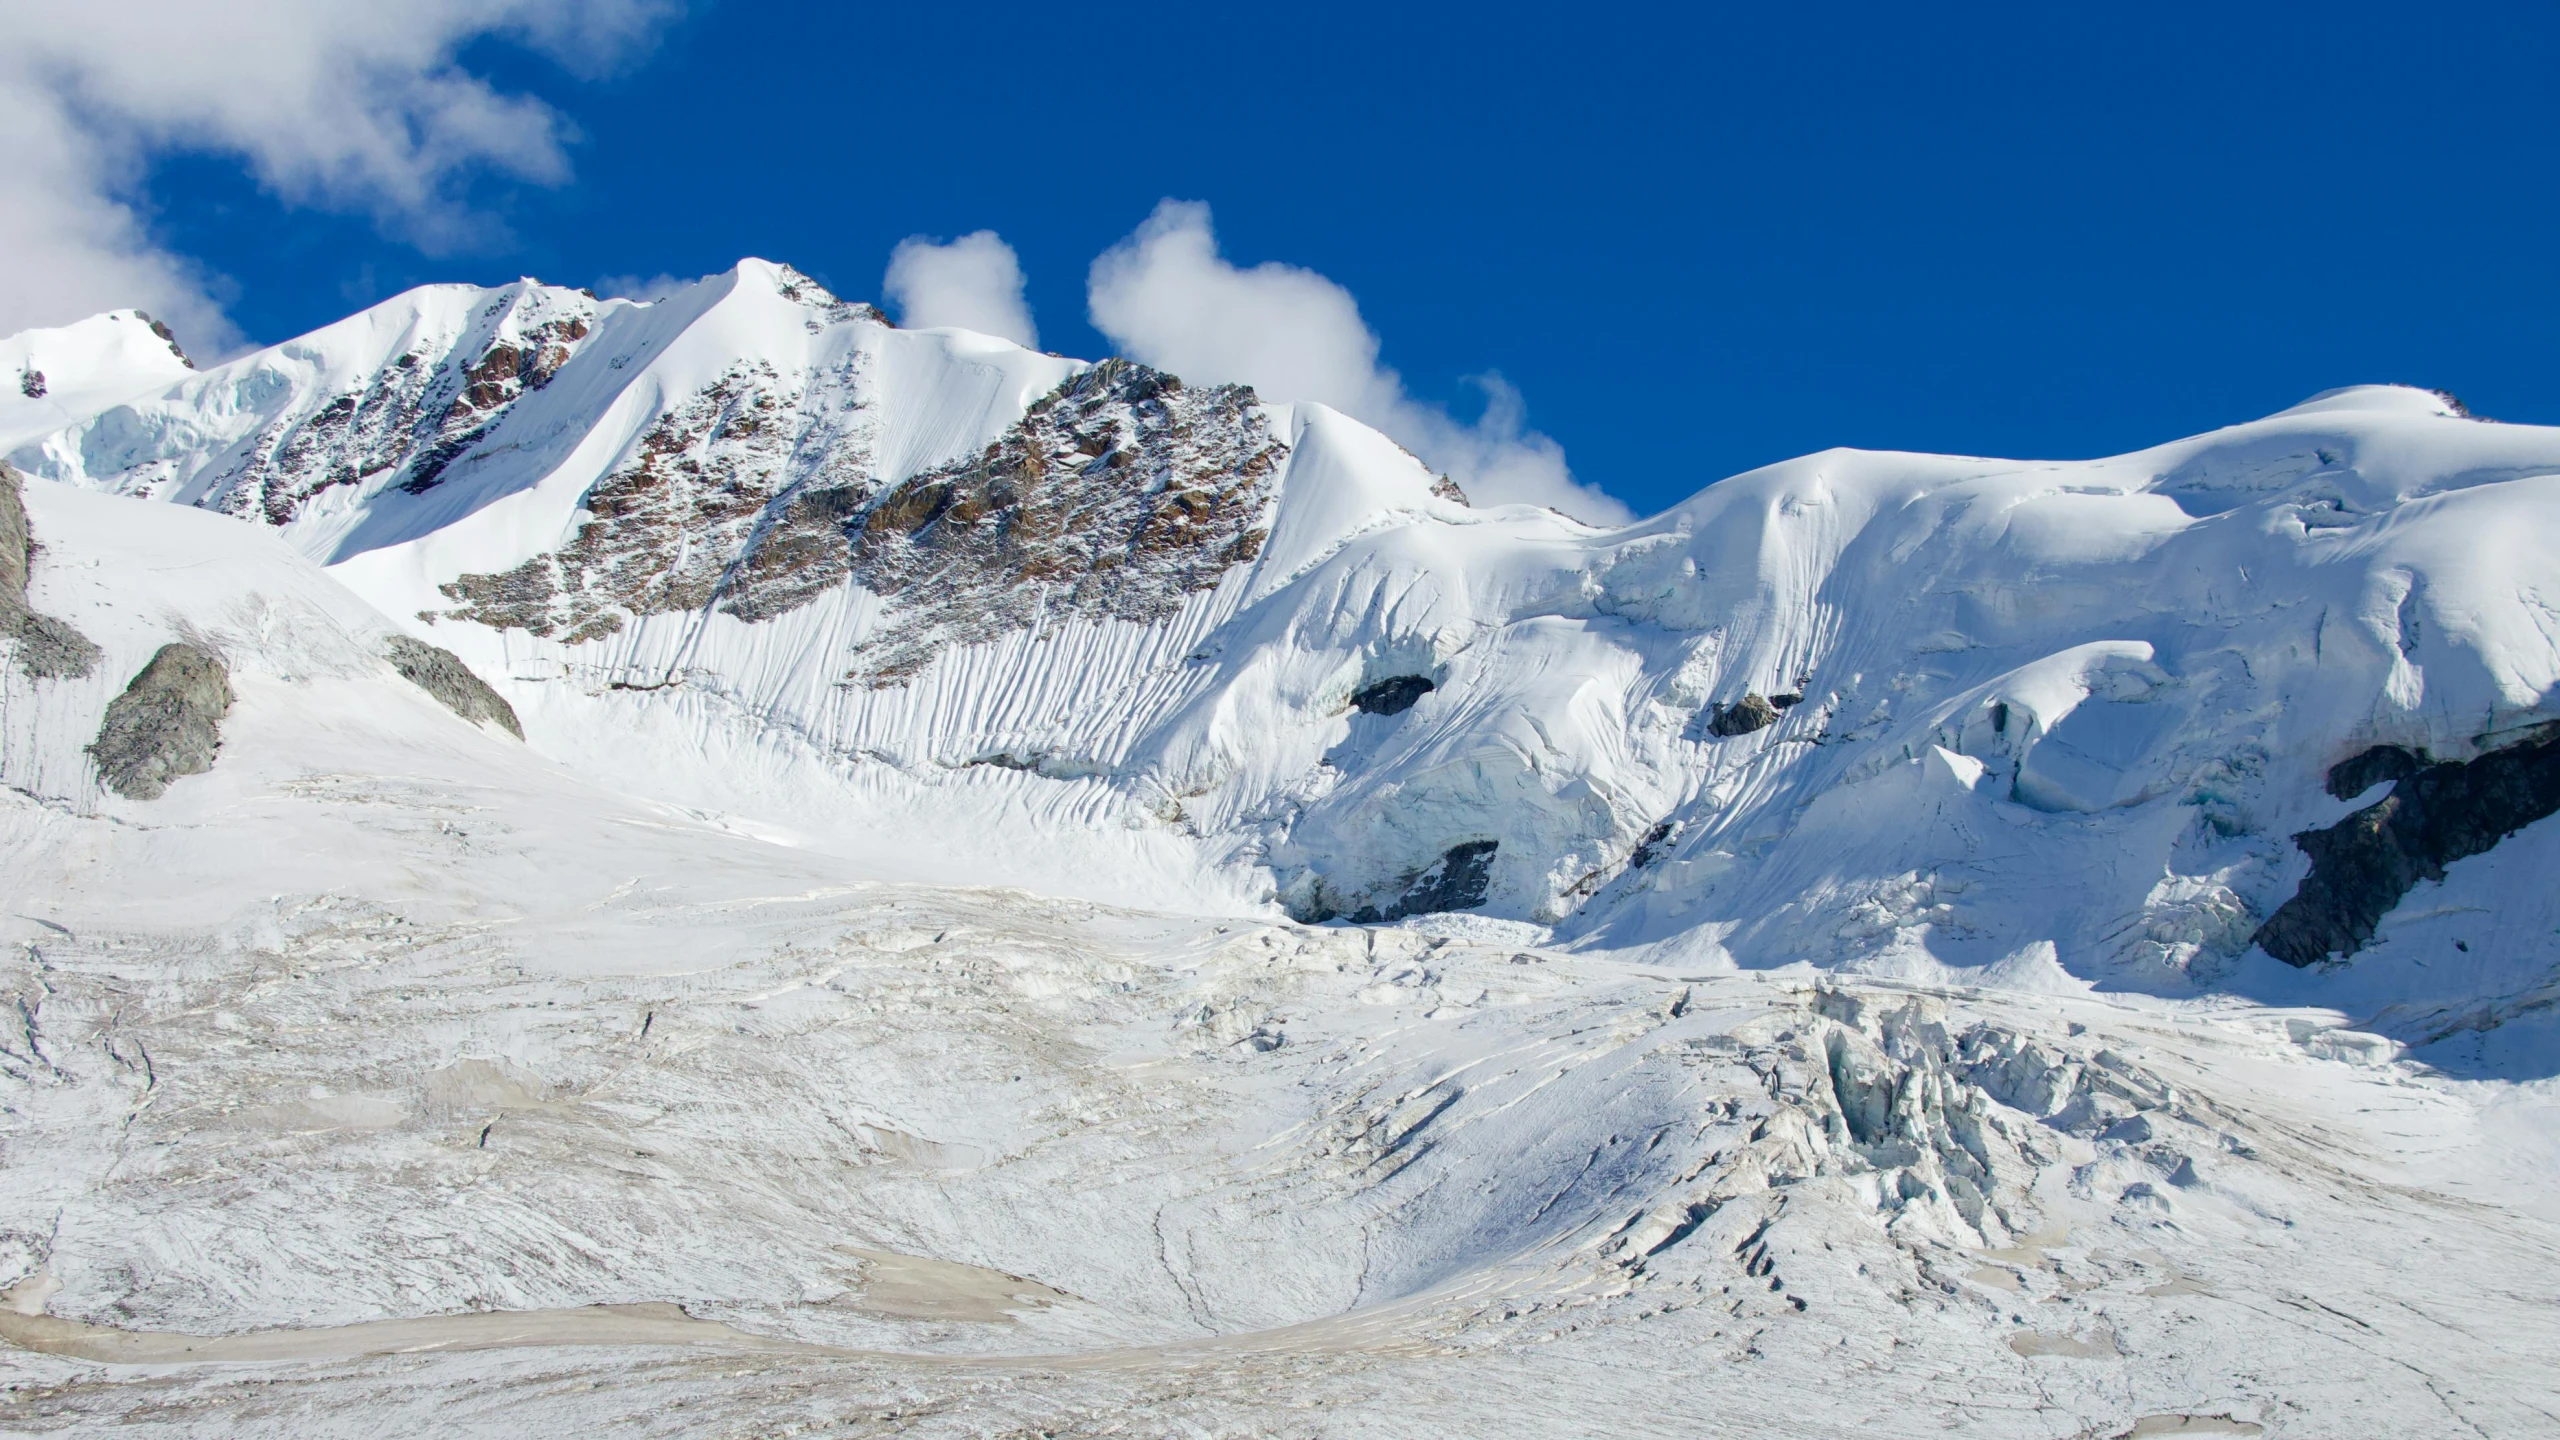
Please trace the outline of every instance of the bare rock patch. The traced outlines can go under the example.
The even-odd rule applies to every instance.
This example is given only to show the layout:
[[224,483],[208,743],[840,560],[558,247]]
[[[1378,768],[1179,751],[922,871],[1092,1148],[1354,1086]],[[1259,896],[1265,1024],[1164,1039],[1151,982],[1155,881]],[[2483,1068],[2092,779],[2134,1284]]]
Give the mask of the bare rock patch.
[[2312,860],[2311,872],[2257,933],[2254,941],[2277,958],[2298,967],[2353,954],[2371,939],[2380,921],[2421,880],[2442,880],[2447,863],[2484,852],[2528,824],[2560,811],[2560,724],[2541,726],[2524,739],[2465,762],[2432,762],[2399,747],[2375,747],[2333,767],[2327,780],[2330,793],[2346,799],[2388,779],[2391,793],[2326,829],[2301,832],[2293,838]]
[[394,637],[386,647],[386,656],[396,671],[463,719],[479,725],[495,725],[522,740],[522,727],[510,704],[452,652],[410,637]]
[[98,647],[67,622],[35,612],[29,605],[26,591],[36,550],[16,472],[0,462],[0,637],[14,641],[14,659],[23,674],[31,680],[86,677],[101,656]]
[[217,656],[195,645],[179,642],[164,645],[121,694],[109,704],[97,739],[87,748],[105,784],[119,795],[136,800],[157,799],[176,778],[209,771],[220,746],[219,725],[234,700],[224,664]]
[[1733,705],[1719,708],[1707,726],[1709,733],[1719,738],[1731,738],[1755,732],[1773,725],[1778,719],[1778,708],[1768,699],[1756,693],[1747,694]]

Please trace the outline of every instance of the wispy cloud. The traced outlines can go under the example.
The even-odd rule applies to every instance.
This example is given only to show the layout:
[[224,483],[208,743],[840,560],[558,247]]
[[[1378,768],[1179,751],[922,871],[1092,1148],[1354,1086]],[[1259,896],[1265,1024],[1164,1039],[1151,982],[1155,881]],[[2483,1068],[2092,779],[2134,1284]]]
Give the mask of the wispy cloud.
[[919,235],[901,242],[893,253],[884,280],[884,295],[898,311],[900,323],[911,328],[958,327],[996,336],[1036,349],[1038,336],[1024,294],[1024,277],[1015,251],[992,230],[983,230],[943,243]]
[[1200,382],[1252,384],[1267,401],[1321,401],[1377,427],[1453,478],[1478,502],[1543,504],[1592,523],[1620,523],[1632,517],[1623,503],[1573,479],[1560,444],[1525,427],[1525,409],[1518,391],[1496,375],[1474,377],[1489,403],[1473,424],[1409,395],[1396,371],[1379,364],[1380,343],[1347,290],[1317,272],[1273,262],[1242,269],[1220,255],[1207,205],[1167,199],[1137,230],[1094,262],[1088,279],[1093,324],[1133,358]]
[[628,299],[645,303],[653,303],[699,282],[663,273],[645,277],[634,274],[614,275],[599,278],[592,287],[600,297]]
[[75,6],[52,0],[0,0],[0,133],[0,225],[6,225],[8,264],[0,267],[0,333],[136,304],[173,323],[197,351],[220,353],[239,339],[215,297],[219,284],[194,263],[161,247],[135,209],[135,189],[152,154],[177,150],[231,152],[285,202],[359,211],[425,249],[463,243],[476,223],[457,197],[475,172],[552,185],[567,179],[566,121],[536,97],[504,93],[457,61],[461,47],[489,35],[541,50],[578,74],[603,73],[648,48],[678,0],[408,0],[392,5],[336,0],[108,0]]

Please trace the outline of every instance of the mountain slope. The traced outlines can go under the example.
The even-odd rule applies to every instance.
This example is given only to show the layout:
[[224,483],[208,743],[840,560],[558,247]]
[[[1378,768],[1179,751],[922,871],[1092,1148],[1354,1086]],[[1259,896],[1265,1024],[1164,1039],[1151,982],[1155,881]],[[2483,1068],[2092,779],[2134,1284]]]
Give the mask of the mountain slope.
[[[1132,1420],[1214,1434],[1834,1434],[2424,1436],[2531,1433],[2555,1411],[2551,1125],[2560,830],[2548,819],[2556,432],[2468,421],[2425,392],[2369,387],[2130,457],[2052,464],[1833,451],[1728,480],[1623,531],[1463,504],[1393,443],[1337,414],[944,332],[902,333],[777,267],[751,265],[652,307],[525,287],[421,291],[306,339],[198,373],[131,315],[8,342],[49,365],[47,395],[1,405],[0,620],[0,1341],[16,1428],[184,1433],[1125,1433]],[[2251,941],[2308,896],[2355,951],[2299,970]]]
[[[2328,770],[2377,745],[2465,761],[2554,719],[2553,547],[2560,431],[2470,421],[2437,395],[2382,386],[2340,391],[2263,420],[2105,461],[2034,463],[1832,451],[1716,483],[1664,514],[1611,533],[1526,508],[1473,511],[1382,437],[1318,406],[1270,406],[1117,362],[1096,369],[961,332],[901,332],[784,267],[752,262],[651,306],[534,286],[420,290],[306,338],[200,373],[134,368],[129,394],[65,425],[58,409],[0,408],[0,446],[33,476],[261,519],[381,609],[494,678],[528,719],[534,744],[588,774],[898,867],[905,851],[1096,897],[1169,904],[1278,904],[1303,919],[1458,911],[1704,963],[1818,965],[1919,978],[1983,972],[2179,992],[2230,974],[2303,877],[2293,833],[2340,820]],[[2375,1006],[2442,984],[2383,966],[2349,988]],[[2539,947],[2475,981],[2504,994],[2551,962]],[[1407,699],[1393,714],[1353,702],[1382,683]],[[2293,982],[2261,967],[2231,981],[2274,994]]]

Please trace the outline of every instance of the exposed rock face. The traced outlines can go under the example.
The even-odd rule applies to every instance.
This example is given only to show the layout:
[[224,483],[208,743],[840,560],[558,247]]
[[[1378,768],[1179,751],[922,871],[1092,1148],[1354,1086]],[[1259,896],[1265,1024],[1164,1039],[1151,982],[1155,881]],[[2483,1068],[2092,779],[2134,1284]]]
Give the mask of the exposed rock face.
[[2386,745],[2373,747],[2333,767],[2326,776],[2325,789],[2336,799],[2352,799],[2375,785],[2403,780],[2427,766],[2426,757],[2402,747]]
[[66,622],[34,612],[28,605],[27,588],[35,547],[16,472],[0,462],[0,637],[13,641],[15,663],[30,680],[84,677],[90,673],[100,655],[99,648]]
[[1040,616],[1149,623],[1172,615],[1187,594],[1212,588],[1231,567],[1254,560],[1267,538],[1273,478],[1287,450],[1256,411],[1255,393],[1241,385],[1192,390],[1171,375],[1115,359],[1073,376],[1031,406],[1022,422],[978,458],[913,478],[887,493],[863,515],[850,555],[854,578],[890,601],[889,632],[868,648],[852,678],[870,684],[895,683],[920,670],[944,646],[977,642],[1030,626]]
[[310,498],[335,486],[364,484],[389,473],[401,473],[400,488],[417,493],[435,486],[452,463],[487,435],[520,396],[547,383],[580,347],[594,320],[594,302],[579,294],[526,286],[497,300],[441,354],[416,349],[374,374],[363,387],[336,396],[311,416],[290,415],[250,441],[238,463],[214,482],[215,504],[228,513],[280,525],[291,521]]
[[173,330],[164,322],[155,319],[146,313],[136,310],[135,317],[145,323],[155,336],[167,344],[171,352],[188,369],[196,368],[194,362],[184,351],[179,343]]
[[451,652],[406,636],[393,638],[386,647],[387,657],[395,670],[462,718],[476,724],[495,724],[521,740],[522,727],[510,704]]
[[225,666],[217,656],[188,643],[165,644],[106,711],[98,737],[88,749],[107,787],[135,801],[157,799],[176,778],[209,770],[220,746],[219,725],[233,701]]
[[[592,486],[583,500],[589,516],[567,544],[502,573],[463,575],[439,588],[461,605],[445,616],[525,631],[574,644],[614,634],[629,617],[706,609],[722,592],[724,578],[751,544],[769,510],[795,490],[867,489],[870,470],[868,449],[809,432],[845,408],[829,385],[822,396],[784,384],[769,364],[741,364],[659,418],[628,461]],[[842,580],[843,557],[819,553],[808,557],[817,572],[792,603],[802,603]],[[814,457],[808,470],[794,467],[794,456]]]
[[1481,840],[1455,844],[1423,871],[1406,875],[1401,892],[1384,904],[1373,902],[1345,911],[1319,886],[1313,901],[1298,918],[1305,924],[1340,918],[1359,924],[1384,924],[1415,915],[1470,909],[1485,903],[1493,860],[1499,849],[1499,841]]
[[2379,922],[2420,880],[2442,880],[2447,863],[2483,852],[2526,825],[2560,811],[2560,725],[2546,725],[2521,741],[2469,761],[2434,763],[2399,747],[2376,747],[2332,768],[2327,782],[2331,794],[2349,798],[2386,779],[2394,781],[2391,794],[2328,828],[2294,836],[2313,866],[2296,893],[2257,931],[2255,942],[2286,963],[2304,967],[2330,956],[2350,956],[2370,940]]
[[1428,677],[1408,675],[1385,678],[1365,687],[1352,696],[1351,703],[1357,709],[1365,713],[1384,715],[1400,714],[1409,709],[1425,694],[1437,687]]
[[783,390],[769,369],[739,369],[661,419],[636,458],[589,490],[587,521],[567,546],[500,574],[467,574],[441,588],[461,605],[443,615],[578,643],[615,633],[627,617],[717,607],[750,622],[788,613],[854,579],[889,601],[883,631],[859,658],[853,678],[869,685],[901,683],[947,646],[990,639],[1047,617],[1155,621],[1257,554],[1266,538],[1272,479],[1285,452],[1243,386],[1188,390],[1174,376],[1114,360],[1069,378],[983,453],[880,490],[861,431],[843,421],[855,375],[828,378],[825,397]]
[[1627,863],[1629,868],[1638,869],[1650,866],[1666,856],[1682,828],[1678,821],[1664,820],[1651,826],[1630,853]]
[[1777,708],[1767,699],[1755,692],[1746,694],[1738,703],[1718,709],[1707,728],[1710,734],[1720,738],[1729,738],[1755,732],[1774,724],[1778,717]]

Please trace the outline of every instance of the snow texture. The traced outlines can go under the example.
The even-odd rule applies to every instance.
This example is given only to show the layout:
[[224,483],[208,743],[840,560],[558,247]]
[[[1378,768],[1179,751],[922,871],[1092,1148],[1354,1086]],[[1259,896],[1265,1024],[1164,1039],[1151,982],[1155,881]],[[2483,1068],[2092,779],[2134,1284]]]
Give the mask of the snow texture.
[[[1530,506],[1469,508],[1390,440],[1334,412],[952,330],[902,331],[784,267],[755,261],[646,305],[533,285],[430,288],[220,368],[188,370],[128,314],[0,342],[45,393],[0,390],[0,454],[24,474],[19,606],[86,637],[89,669],[0,666],[0,828],[15,1026],[0,1041],[0,1355],[26,1378],[12,1423],[234,1433],[843,1427],[928,1434],[1104,1433],[1133,1413],[1199,1433],[2512,1434],[2551,1426],[2560,908],[2542,757],[2560,711],[2560,431],[2476,422],[2428,391],[2366,386],[2132,456],[2054,463],[1832,451],[1715,482],[1658,517],[1603,531]],[[219,665],[230,703],[208,766],[146,800],[89,755],[127,682],[177,653]],[[2353,921],[2282,949],[2253,943],[2291,902]],[[2397,858],[2358,869],[2313,837],[2372,833]]]

